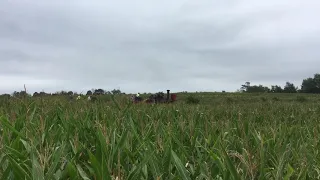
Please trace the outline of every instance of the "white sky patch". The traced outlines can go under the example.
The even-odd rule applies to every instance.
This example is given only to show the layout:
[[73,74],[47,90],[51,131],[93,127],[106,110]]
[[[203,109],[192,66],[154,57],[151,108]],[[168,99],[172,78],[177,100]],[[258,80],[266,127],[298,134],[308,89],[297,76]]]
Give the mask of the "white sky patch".
[[[52,79],[42,79],[44,80],[27,77],[13,76],[0,76],[0,81],[2,84],[0,93],[10,93],[14,92],[11,90],[14,89],[16,91],[24,91],[24,85],[26,86],[28,93],[32,93],[36,91],[41,92],[39,91],[46,90],[50,90],[54,89],[58,87],[62,87],[60,82],[56,80]],[[39,87],[44,87],[41,89],[39,89]]]

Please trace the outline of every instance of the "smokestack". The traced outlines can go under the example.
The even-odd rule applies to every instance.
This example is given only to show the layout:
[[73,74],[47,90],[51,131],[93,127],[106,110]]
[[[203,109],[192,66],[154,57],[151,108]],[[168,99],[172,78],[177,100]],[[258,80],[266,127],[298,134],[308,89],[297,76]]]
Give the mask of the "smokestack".
[[169,101],[169,98],[170,90],[167,90],[167,101]]

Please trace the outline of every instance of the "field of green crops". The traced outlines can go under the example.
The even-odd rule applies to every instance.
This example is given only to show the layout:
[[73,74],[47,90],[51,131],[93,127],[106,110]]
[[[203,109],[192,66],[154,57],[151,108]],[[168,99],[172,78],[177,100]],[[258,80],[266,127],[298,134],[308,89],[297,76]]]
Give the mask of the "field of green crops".
[[120,179],[161,179],[165,180],[176,179],[288,179],[320,179],[320,146],[319,142],[320,134],[320,96],[314,95],[282,94],[258,94],[198,93],[193,95],[201,101],[197,104],[188,104],[186,100],[189,94],[178,94],[178,101],[172,104],[153,105],[129,103],[125,96],[107,97],[100,98],[95,102],[90,102],[84,99],[77,101],[62,97],[31,98],[21,99],[0,99],[0,179],[16,179],[20,180],[29,179],[49,180],[68,179]]

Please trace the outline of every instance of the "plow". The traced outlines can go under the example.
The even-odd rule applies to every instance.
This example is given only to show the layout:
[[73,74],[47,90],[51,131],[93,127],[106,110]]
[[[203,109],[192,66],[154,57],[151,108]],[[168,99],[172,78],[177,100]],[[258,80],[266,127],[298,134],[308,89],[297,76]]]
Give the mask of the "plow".
[[165,94],[162,92],[160,92],[150,95],[148,98],[144,99],[142,97],[135,95],[136,96],[132,96],[132,101],[135,103],[140,103],[142,102],[150,104],[168,103],[172,103],[176,101],[176,94],[170,94],[170,90],[167,90],[167,93],[165,97]]

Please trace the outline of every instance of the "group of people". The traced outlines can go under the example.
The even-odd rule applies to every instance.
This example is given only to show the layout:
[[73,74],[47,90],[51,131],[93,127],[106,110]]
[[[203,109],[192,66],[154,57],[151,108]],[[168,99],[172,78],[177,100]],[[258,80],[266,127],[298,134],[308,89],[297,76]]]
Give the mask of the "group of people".
[[139,102],[143,100],[141,96],[140,98],[140,93],[135,94],[137,95],[132,95],[131,98],[132,101],[135,102]]

